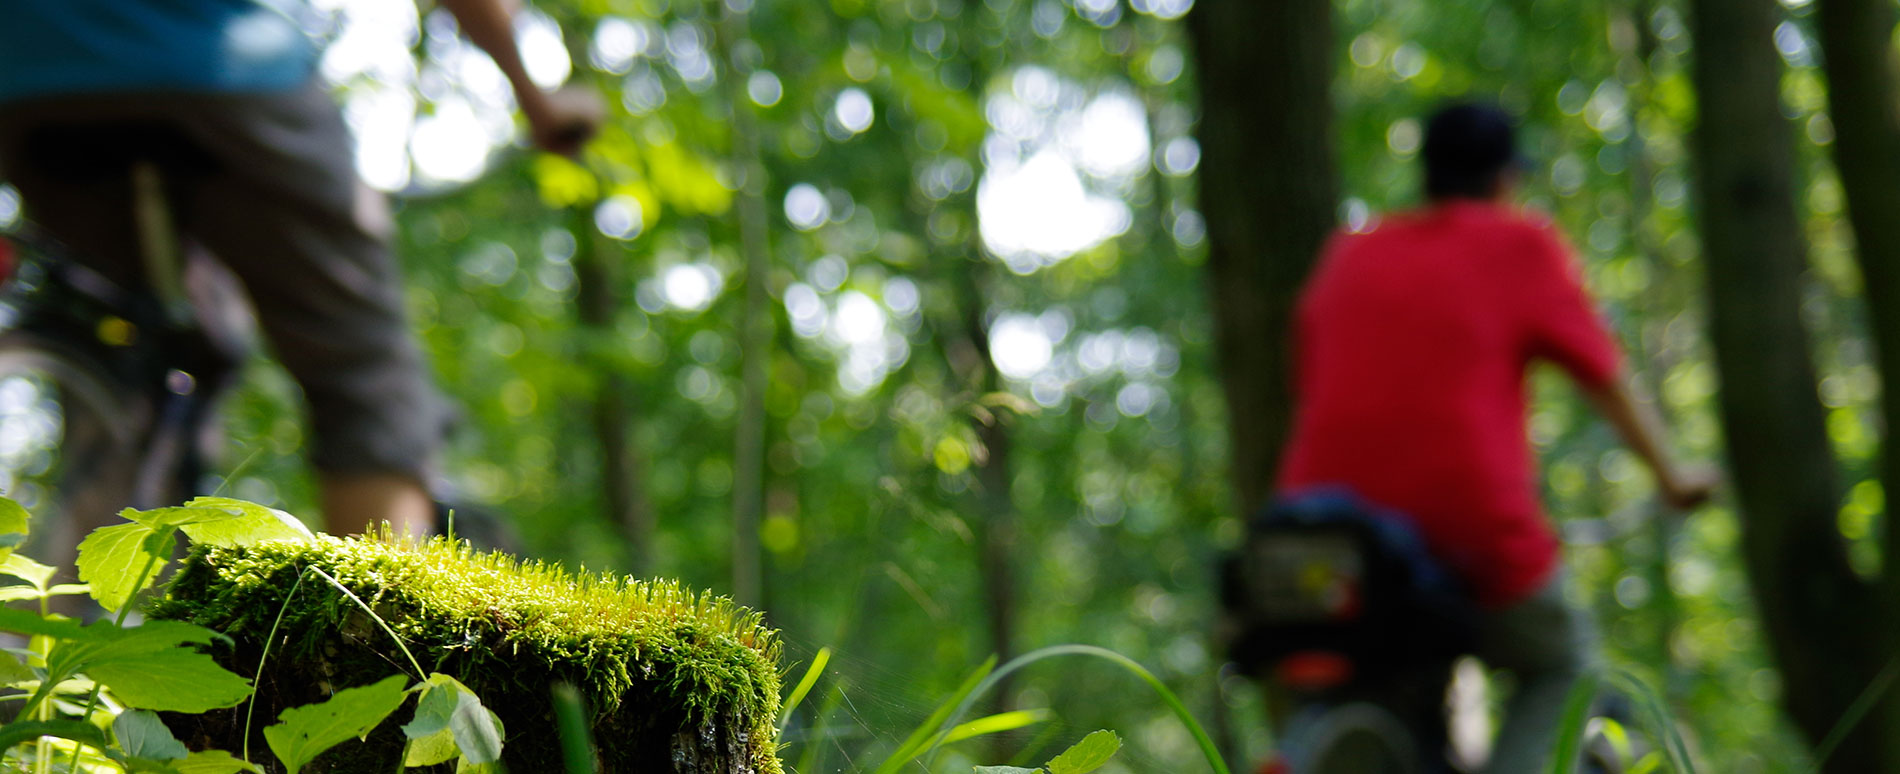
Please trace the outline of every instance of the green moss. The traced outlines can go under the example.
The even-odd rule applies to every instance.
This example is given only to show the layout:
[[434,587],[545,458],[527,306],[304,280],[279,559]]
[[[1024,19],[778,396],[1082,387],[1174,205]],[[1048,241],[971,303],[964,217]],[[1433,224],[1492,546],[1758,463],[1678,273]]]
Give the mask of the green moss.
[[[546,692],[555,680],[574,683],[588,701],[607,770],[636,770],[642,761],[679,759],[679,752],[619,748],[673,744],[672,739],[707,737],[719,728],[757,771],[775,774],[779,641],[758,614],[707,593],[695,593],[672,581],[643,581],[564,571],[560,567],[479,552],[441,539],[416,542],[322,537],[310,541],[266,542],[239,548],[198,547],[160,600],[149,607],[151,616],[194,622],[226,633],[235,643],[220,656],[243,675],[256,669],[262,646],[281,610],[283,618],[260,685],[260,719],[269,707],[301,704],[301,699],[409,669],[399,649],[357,606],[307,567],[321,568],[369,604],[405,641],[425,670],[449,672],[468,684],[507,723],[511,748],[521,739],[551,749],[553,733]],[[514,771],[542,760],[543,752],[517,749],[507,756]],[[276,702],[263,696],[274,689],[286,694]]]

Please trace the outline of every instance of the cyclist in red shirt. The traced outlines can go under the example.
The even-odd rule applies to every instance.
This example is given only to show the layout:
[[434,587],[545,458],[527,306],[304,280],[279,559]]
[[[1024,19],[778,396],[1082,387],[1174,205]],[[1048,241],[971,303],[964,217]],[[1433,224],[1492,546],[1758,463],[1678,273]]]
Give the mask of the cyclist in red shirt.
[[1558,538],[1538,503],[1536,472],[1525,429],[1527,369],[1539,359],[1560,365],[1655,475],[1662,498],[1673,507],[1690,507],[1707,498],[1716,478],[1712,471],[1681,466],[1666,452],[1651,411],[1627,390],[1615,344],[1585,294],[1570,249],[1552,225],[1509,204],[1517,165],[1510,119],[1495,108],[1462,103],[1442,110],[1429,121],[1422,151],[1427,205],[1332,238],[1295,312],[1297,415],[1278,481],[1281,492],[1316,486],[1346,486],[1371,502],[1408,514],[1434,554],[1470,586],[1484,608],[1479,656],[1492,666],[1515,672],[1519,685],[1506,710],[1488,773],[1519,774],[1535,770],[1549,752],[1566,693],[1595,650],[1588,614],[1563,602]]

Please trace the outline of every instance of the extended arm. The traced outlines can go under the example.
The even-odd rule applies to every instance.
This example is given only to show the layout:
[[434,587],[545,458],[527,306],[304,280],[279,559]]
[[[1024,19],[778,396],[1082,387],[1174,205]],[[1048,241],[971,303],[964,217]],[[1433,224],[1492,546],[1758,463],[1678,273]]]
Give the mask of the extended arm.
[[456,19],[464,35],[490,56],[510,83],[518,104],[529,123],[531,138],[536,146],[551,152],[573,156],[595,132],[602,118],[602,109],[597,97],[590,92],[567,90],[549,93],[541,91],[528,76],[515,40],[512,22],[514,3],[509,0],[441,0],[440,4]]
[[1683,509],[1691,508],[1708,499],[1720,479],[1715,470],[1704,467],[1683,467],[1669,454],[1662,441],[1662,422],[1649,405],[1636,400],[1621,379],[1613,379],[1600,386],[1583,385],[1584,394],[1637,456],[1643,460],[1655,475],[1661,496],[1672,507]]

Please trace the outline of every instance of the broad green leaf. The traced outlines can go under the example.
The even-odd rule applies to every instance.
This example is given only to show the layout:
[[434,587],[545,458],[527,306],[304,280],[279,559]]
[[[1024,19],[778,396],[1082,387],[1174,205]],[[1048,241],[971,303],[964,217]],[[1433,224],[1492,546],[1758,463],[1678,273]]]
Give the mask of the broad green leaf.
[[28,534],[30,517],[27,511],[15,501],[5,497],[0,497],[0,556],[10,555],[12,551],[24,542]]
[[459,753],[452,733],[445,727],[433,734],[419,738],[413,738],[409,741],[404,758],[404,767],[432,766],[454,759]]
[[[415,718],[402,729],[408,737],[415,740],[429,740],[427,755],[433,755],[444,733],[452,737],[454,746],[469,763],[479,765],[498,760],[502,744],[499,720],[481,704],[479,698],[463,684],[448,675],[432,673],[422,687]],[[425,765],[411,762],[406,765]]]
[[39,680],[39,678],[28,665],[24,663],[20,657],[12,653],[0,653],[0,685],[15,685],[26,682]]
[[90,585],[92,597],[107,610],[116,611],[146,586],[146,581],[165,567],[169,560],[170,551],[168,546],[162,552],[154,551],[153,539],[176,528],[167,526],[157,529],[135,522],[96,529],[80,543],[76,562],[81,580]]
[[1039,768],[1026,768],[1011,766],[974,766],[975,774],[1043,774],[1043,770]]
[[33,612],[10,608],[0,608],[0,630],[59,639],[84,639],[93,636],[93,630],[77,621],[60,617],[45,617]]
[[[61,681],[81,672],[110,688],[127,706],[163,711],[199,712],[236,704],[251,693],[246,680],[218,666],[210,657],[181,645],[208,643],[221,635],[202,627],[173,621],[151,621],[137,627],[122,628],[103,621],[84,627],[59,627],[67,621],[47,621],[40,626],[57,639],[47,660],[48,680]],[[0,628],[13,628],[5,624],[7,611],[0,611]]]
[[264,729],[265,738],[273,752],[292,774],[296,773],[318,755],[336,745],[352,738],[363,739],[405,701],[407,677],[394,675],[374,684],[339,691],[324,702],[285,710],[280,716],[280,722]]
[[0,750],[10,749],[16,745],[43,736],[59,737],[101,749],[107,749],[107,741],[103,730],[89,723],[73,720],[52,720],[48,721],[17,721],[0,727]]
[[452,759],[457,755],[456,743],[448,724],[457,704],[457,693],[443,685],[436,679],[442,675],[432,674],[428,681],[419,686],[420,694],[413,720],[401,728],[410,741],[404,764],[409,767],[432,765]]
[[1115,733],[1105,730],[1099,730],[1089,734],[1067,750],[1049,761],[1045,766],[1050,774],[1086,774],[1106,764],[1121,747],[1122,742]]
[[163,711],[196,713],[236,705],[252,694],[249,681],[219,666],[210,656],[183,647],[143,655],[95,663],[83,670],[96,681],[108,687],[119,700],[130,707]]
[[10,575],[28,581],[34,588],[42,591],[46,589],[57,569],[18,554],[8,554],[0,563],[0,574]]
[[262,774],[263,770],[258,766],[238,758],[225,751],[213,750],[190,753],[184,760],[171,762],[172,767],[180,774],[235,774],[239,772],[250,772],[254,774]]
[[119,515],[129,521],[141,524],[156,530],[166,526],[180,526],[205,522],[222,521],[237,518],[237,514],[227,510],[186,505],[143,510],[128,508],[121,511]]
[[314,534],[298,519],[283,511],[236,499],[216,497],[198,497],[186,504],[188,508],[229,513],[231,518],[198,522],[179,525],[193,542],[225,547],[242,546],[265,540],[300,540],[312,538]]
[[186,758],[190,752],[177,740],[155,713],[145,710],[129,710],[120,714],[112,724],[113,732],[121,752],[128,756],[158,761],[170,761]]
[[0,604],[25,600],[37,600],[45,598],[48,594],[30,586],[20,585],[0,587]]

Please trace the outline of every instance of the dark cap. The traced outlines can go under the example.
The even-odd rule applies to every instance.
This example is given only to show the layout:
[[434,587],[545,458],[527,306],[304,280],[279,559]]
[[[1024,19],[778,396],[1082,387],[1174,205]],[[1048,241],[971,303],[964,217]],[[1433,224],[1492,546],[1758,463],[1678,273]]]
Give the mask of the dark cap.
[[1457,197],[1486,198],[1496,193],[1502,172],[1525,164],[1516,149],[1513,123],[1509,115],[1494,106],[1472,102],[1459,102],[1444,107],[1430,117],[1426,126],[1421,154],[1425,167],[1425,193],[1432,198]]

